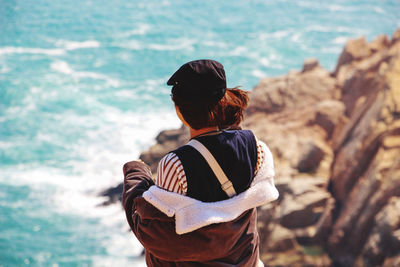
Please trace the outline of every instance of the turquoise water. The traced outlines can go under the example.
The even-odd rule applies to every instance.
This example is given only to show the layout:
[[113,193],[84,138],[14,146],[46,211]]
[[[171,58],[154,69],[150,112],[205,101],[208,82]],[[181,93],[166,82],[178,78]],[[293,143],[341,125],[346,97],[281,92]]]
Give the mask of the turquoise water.
[[226,69],[229,87],[240,85],[249,90],[263,77],[281,75],[292,69],[300,69],[305,58],[316,57],[325,68],[332,70],[346,39],[364,35],[369,40],[380,34],[391,35],[400,24],[400,2],[396,0],[388,1],[332,1],[328,4],[308,0],[300,1],[153,1],[74,1],[28,1],[0,0],[0,266],[120,266],[125,265],[144,266],[140,245],[129,232],[120,206],[97,207],[104,199],[97,197],[98,192],[121,181],[121,167],[124,162],[136,159],[141,151],[151,145],[158,130],[180,126],[169,99],[169,88],[164,84],[169,76],[184,62],[200,58],[213,58],[223,63]]

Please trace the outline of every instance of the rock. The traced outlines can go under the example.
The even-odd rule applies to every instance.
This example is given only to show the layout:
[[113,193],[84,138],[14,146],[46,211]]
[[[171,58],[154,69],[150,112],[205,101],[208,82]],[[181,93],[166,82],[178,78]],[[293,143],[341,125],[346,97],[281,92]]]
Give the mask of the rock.
[[294,233],[297,241],[300,245],[304,246],[313,245],[315,244],[316,228],[314,225],[303,228],[297,228],[293,230]]
[[379,51],[381,51],[389,47],[391,42],[387,36],[388,35],[380,35],[373,40],[373,41],[368,44],[369,48],[370,49],[372,53]]
[[359,60],[363,58],[368,57],[371,53],[371,51],[365,38],[366,37],[359,37],[361,38],[353,39],[347,42],[344,49],[339,58],[338,61],[335,72],[336,74],[340,68],[344,65],[349,63],[355,60]]
[[310,192],[321,190],[325,190],[327,184],[327,180],[321,177],[303,176],[297,176],[299,177],[286,179],[280,177],[276,180],[275,184],[279,191],[280,195],[284,195],[288,194],[292,195],[297,196]]
[[336,206],[336,202],[334,198],[330,196],[327,200],[325,206],[324,210],[319,220],[316,225],[316,232],[314,238],[317,244],[320,244],[326,247],[326,241],[329,237],[334,221],[334,214]]
[[321,68],[314,68],[313,71],[308,71],[303,73],[299,72],[291,73],[286,76],[282,76],[277,78],[270,78],[262,79],[259,85],[254,88],[251,94],[250,104],[248,108],[248,113],[263,112],[269,113],[276,112],[280,112],[286,108],[291,109],[299,109],[319,102],[324,99],[330,99],[334,95],[335,89],[335,82],[328,71]]
[[116,203],[122,201],[122,196],[123,184],[121,183],[114,187],[110,188],[103,191],[98,195],[106,197],[109,199],[102,203],[103,207],[104,206]]
[[289,195],[285,196],[281,204],[282,209],[280,219],[280,224],[287,228],[297,228],[306,227],[314,224],[317,222],[323,211],[323,208],[329,196],[327,192],[323,190],[317,190],[315,191],[307,192],[300,195],[296,196]]
[[345,107],[343,102],[335,100],[326,100],[317,104],[317,111],[315,116],[314,123],[320,126],[326,131],[328,140],[331,137],[336,125],[338,124],[344,115]]
[[301,172],[311,172],[315,171],[318,167],[325,154],[325,152],[314,142],[311,142],[307,143],[306,148],[303,150],[298,163],[297,165],[297,169]]
[[[373,75],[374,71],[376,78],[371,92],[352,114],[347,125],[343,130],[340,137],[335,141],[335,154],[330,181],[330,190],[337,203],[336,208],[333,212],[333,225],[327,241],[328,252],[336,260],[334,264],[350,266],[354,264],[372,232],[374,218],[385,206],[391,197],[400,195],[400,149],[396,146],[383,146],[394,142],[389,139],[400,134],[400,99],[396,96],[400,94],[400,52],[396,54],[391,54],[383,68],[381,67],[378,74],[373,69],[367,70]],[[361,75],[356,78],[362,80],[365,75]]]
[[319,63],[317,59],[315,58],[308,58],[310,59],[306,59],[304,62],[302,71],[303,73],[306,72],[313,70],[315,68],[319,67]]
[[361,256],[365,266],[374,266],[383,265],[385,258],[400,256],[400,197],[392,197],[389,202],[378,214],[375,219],[375,224]]
[[386,49],[376,53],[369,57],[351,64],[347,65],[340,69],[337,75],[338,85],[341,87],[340,100],[344,103],[346,108],[345,112],[347,116],[351,116],[354,110],[359,110],[368,97],[376,92],[375,88],[382,87],[383,80],[378,76],[376,74],[379,69],[386,64],[386,60],[388,60],[390,50]]
[[395,32],[392,37],[392,39],[391,43],[393,44],[400,41],[400,26]]
[[294,249],[295,250],[288,250],[276,253],[277,252],[261,253],[260,258],[265,264],[265,266],[300,266],[304,265],[305,261],[302,251]]
[[160,132],[156,138],[157,143],[161,144],[169,142],[176,142],[176,144],[181,143],[185,140],[181,140],[183,139],[187,139],[188,135],[187,137],[188,133],[187,128],[182,125],[180,129],[165,130],[161,132]]
[[275,225],[269,236],[268,241],[267,239],[268,245],[266,245],[266,250],[269,251],[274,252],[278,252],[285,251],[293,249],[298,245],[293,232],[279,225]]

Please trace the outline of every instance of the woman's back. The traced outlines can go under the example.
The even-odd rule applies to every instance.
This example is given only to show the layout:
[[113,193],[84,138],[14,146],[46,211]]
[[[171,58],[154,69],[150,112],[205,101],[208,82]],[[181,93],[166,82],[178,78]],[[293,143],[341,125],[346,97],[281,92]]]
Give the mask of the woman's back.
[[[257,146],[255,138],[251,131],[245,130],[231,130],[229,131],[223,131],[217,134],[205,135],[194,138],[202,143],[210,152],[214,157],[228,178],[232,183],[237,195],[249,188],[254,176],[254,172],[257,162]],[[187,184],[187,196],[206,202],[212,202],[227,199],[228,197],[221,187],[221,185],[206,161],[200,153],[191,146],[185,145],[172,152],[178,156],[182,164],[185,173]]]

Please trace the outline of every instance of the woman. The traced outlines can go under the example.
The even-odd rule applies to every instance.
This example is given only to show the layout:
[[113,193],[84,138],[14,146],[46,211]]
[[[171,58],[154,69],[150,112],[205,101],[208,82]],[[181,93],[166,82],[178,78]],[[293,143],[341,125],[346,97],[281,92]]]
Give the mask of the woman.
[[191,140],[185,145],[167,154],[159,163],[157,178],[153,182],[149,166],[137,161],[124,164],[124,183],[123,202],[129,225],[145,249],[147,266],[257,266],[260,262],[255,208],[277,198],[278,194],[273,181],[274,172],[272,156],[266,145],[255,138],[251,131],[240,129],[239,125],[248,102],[248,93],[237,88],[227,89],[224,69],[220,63],[212,60],[196,60],[184,64],[172,75],[167,84],[172,86],[172,97],[178,117],[190,130]]

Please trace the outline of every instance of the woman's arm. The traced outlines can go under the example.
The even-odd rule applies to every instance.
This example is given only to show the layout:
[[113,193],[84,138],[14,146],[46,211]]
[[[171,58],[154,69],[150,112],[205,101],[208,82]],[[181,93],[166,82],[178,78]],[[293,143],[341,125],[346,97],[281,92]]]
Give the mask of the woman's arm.
[[150,167],[144,163],[140,161],[133,161],[126,163],[123,167],[124,180],[123,185],[122,202],[126,215],[129,224],[132,230],[134,226],[133,224],[132,216],[136,209],[134,203],[134,199],[142,195],[150,186],[154,184]]

